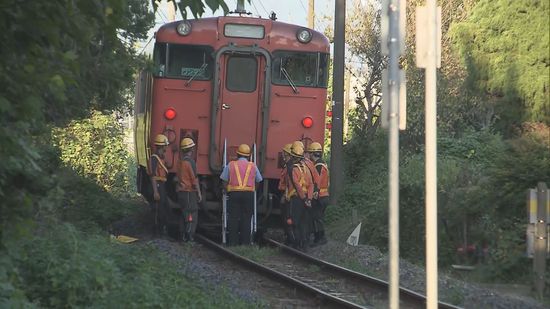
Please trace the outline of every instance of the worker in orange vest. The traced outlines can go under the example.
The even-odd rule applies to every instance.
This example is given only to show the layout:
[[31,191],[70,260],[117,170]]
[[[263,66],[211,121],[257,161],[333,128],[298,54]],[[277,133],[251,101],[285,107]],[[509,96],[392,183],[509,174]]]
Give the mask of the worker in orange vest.
[[164,156],[166,148],[169,144],[168,138],[164,134],[159,134],[154,138],[155,152],[151,157],[149,166],[150,168],[149,176],[150,175],[153,191],[153,204],[154,232],[157,235],[164,231],[166,225],[167,205],[167,196],[165,184],[167,178],[168,170],[165,165]]
[[289,208],[289,217],[288,222],[293,244],[293,247],[304,250],[307,248],[307,236],[308,230],[307,209],[311,208],[311,200],[313,196],[313,182],[309,172],[307,172],[301,162],[304,157],[304,148],[298,143],[293,143],[291,150],[291,160],[287,166],[286,185],[287,183],[286,198],[290,203]]
[[228,245],[247,245],[251,244],[251,221],[253,213],[254,201],[254,193],[256,184],[263,180],[258,168],[254,162],[250,162],[251,151],[249,146],[245,144],[241,144],[237,150],[237,160],[229,162],[224,168],[220,177],[223,182],[223,186],[228,194]]
[[327,164],[322,160],[322,148],[321,144],[317,142],[314,142],[309,145],[308,150],[311,159],[315,165],[315,173],[318,174],[319,182],[318,186],[319,190],[318,197],[313,200],[312,214],[313,220],[313,224],[314,240],[313,245],[319,245],[326,244],[327,240],[325,235],[324,220],[325,211],[329,203],[329,172]]
[[180,145],[180,158],[177,170],[177,178],[178,182],[176,187],[178,202],[181,208],[182,214],[178,221],[182,241],[194,241],[194,235],[196,230],[198,218],[198,204],[202,199],[201,191],[196,169],[196,162],[192,157],[195,144],[191,138],[186,137],[181,140]]
[[284,146],[282,150],[282,157],[283,165],[281,171],[279,182],[278,189],[281,193],[280,206],[282,223],[286,238],[285,241],[286,246],[292,244],[289,226],[287,223],[289,216],[289,202],[286,198],[287,189],[288,187],[286,181],[287,170],[287,166],[291,158],[291,150],[292,144],[289,143]]
[[[313,162],[309,156],[309,151],[306,151],[304,157],[301,162],[304,167],[304,170],[309,174],[312,179],[313,183],[313,195],[312,200],[318,199],[319,189],[319,183],[320,181],[318,173],[315,172],[315,166]],[[312,236],[314,229],[314,224],[313,219],[312,208],[307,210],[307,236],[308,244],[312,242],[311,236]],[[297,142],[303,145],[300,141]]]

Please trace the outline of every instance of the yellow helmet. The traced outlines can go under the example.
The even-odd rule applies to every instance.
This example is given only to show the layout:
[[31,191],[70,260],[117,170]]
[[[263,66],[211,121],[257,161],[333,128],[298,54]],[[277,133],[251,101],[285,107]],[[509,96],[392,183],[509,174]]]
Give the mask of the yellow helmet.
[[295,142],[296,143],[293,143],[290,154],[292,156],[300,158],[303,158],[304,154],[304,150],[303,146],[299,143]]
[[283,148],[282,150],[286,153],[288,154],[292,154],[291,153],[292,144],[288,143],[290,144],[286,144]]
[[187,138],[183,138],[180,143],[180,148],[183,149],[188,149],[194,147],[195,145],[194,141],[190,138],[186,137]]
[[302,141],[298,140],[298,141],[293,142],[292,146],[297,145],[298,145],[305,149],[305,147]]
[[308,147],[308,152],[322,152],[322,148],[321,144],[317,142],[312,142]]
[[161,134],[159,134],[155,137],[154,144],[154,145],[161,146],[165,146],[169,145],[169,143],[168,139],[165,135]]
[[244,156],[250,156],[250,147],[246,144],[242,144],[238,147],[237,152],[237,154]]

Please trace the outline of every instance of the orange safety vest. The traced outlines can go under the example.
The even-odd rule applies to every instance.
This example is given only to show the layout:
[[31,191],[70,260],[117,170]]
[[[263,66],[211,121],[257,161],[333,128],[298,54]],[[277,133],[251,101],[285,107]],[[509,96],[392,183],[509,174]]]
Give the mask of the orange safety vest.
[[302,161],[304,165],[304,166],[309,172],[311,176],[313,184],[319,189],[320,187],[320,179],[319,175],[316,171],[316,166],[315,168],[314,162],[306,158]]
[[292,197],[298,194],[295,186],[299,186],[306,196],[307,198],[308,192],[308,182],[304,173],[304,168],[301,164],[297,163],[293,165],[293,169],[297,167],[300,171],[300,175],[299,182],[295,184],[292,178],[294,173],[287,173],[287,179],[286,198],[288,201]]
[[281,191],[282,191],[286,194],[288,187],[286,181],[287,170],[286,166],[281,170],[281,174],[279,180],[278,190]]
[[151,167],[152,165],[152,159],[156,159],[158,163],[155,171],[152,171],[152,175],[151,175],[154,180],[165,182],[167,178],[166,176],[168,172],[168,170],[164,164],[162,159],[156,154],[153,154],[151,158]]
[[319,177],[320,181],[319,182],[319,197],[322,197],[329,196],[329,190],[328,192],[329,184],[329,173],[328,168],[326,164],[321,162],[315,164],[316,171],[317,173],[317,167],[321,165],[321,171]]
[[[255,191],[255,183],[256,167],[254,163],[241,160],[231,161],[229,164],[229,179],[227,188],[228,192],[235,191]],[[244,174],[244,178],[240,175]]]

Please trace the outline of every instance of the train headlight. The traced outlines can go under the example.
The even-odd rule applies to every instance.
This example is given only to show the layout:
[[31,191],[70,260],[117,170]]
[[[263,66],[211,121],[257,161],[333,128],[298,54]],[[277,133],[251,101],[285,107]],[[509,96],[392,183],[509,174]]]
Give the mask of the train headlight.
[[311,128],[313,124],[313,119],[311,117],[307,116],[302,119],[302,125],[306,128]]
[[308,29],[301,29],[297,32],[296,36],[299,42],[304,43],[304,44],[309,43],[312,39],[312,32]]
[[176,29],[178,34],[183,35],[181,36],[186,36],[190,33],[192,29],[191,24],[189,21],[183,21],[178,24]]
[[167,108],[164,113],[164,117],[168,120],[173,120],[176,116],[176,110],[173,108]]

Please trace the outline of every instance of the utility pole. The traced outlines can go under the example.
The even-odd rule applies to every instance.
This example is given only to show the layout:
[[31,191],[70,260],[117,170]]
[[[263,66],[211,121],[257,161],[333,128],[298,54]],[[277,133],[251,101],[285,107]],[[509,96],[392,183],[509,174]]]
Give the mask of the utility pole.
[[174,1],[166,1],[167,11],[167,16],[168,22],[172,22],[175,21],[176,9],[176,2]]
[[308,28],[313,29],[314,29],[315,24],[315,20],[314,9],[315,0],[309,0],[308,9]]
[[425,183],[426,241],[426,290],[427,298],[426,309],[436,309],[438,305],[438,251],[437,244],[438,240],[437,215],[437,122],[437,98],[436,94],[437,86],[437,69],[440,65],[441,57],[441,9],[437,7],[436,0],[426,0],[426,6],[417,8],[416,15],[416,57],[417,67],[425,69],[425,178]]
[[405,48],[404,39],[406,0],[386,0],[382,3],[381,30],[381,52],[388,57],[388,66],[383,72],[382,90],[383,96],[382,127],[388,129],[389,133],[388,145],[389,149],[389,225],[389,251],[390,255],[389,262],[389,308],[394,309],[399,308],[399,129],[404,130],[406,113],[405,100],[405,75],[399,66],[399,59]]
[[331,154],[330,163],[331,170],[330,177],[330,190],[331,202],[334,204],[340,193],[343,180],[343,163],[342,159],[343,155],[343,116],[344,72],[345,42],[345,0],[335,0],[334,40],[333,77],[332,114]]

